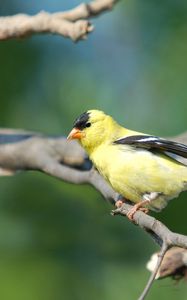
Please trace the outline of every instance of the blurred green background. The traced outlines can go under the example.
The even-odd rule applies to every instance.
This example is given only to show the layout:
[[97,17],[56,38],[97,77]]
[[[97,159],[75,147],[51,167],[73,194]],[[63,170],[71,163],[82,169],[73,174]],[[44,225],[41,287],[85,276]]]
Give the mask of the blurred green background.
[[[67,135],[76,116],[89,108],[99,108],[114,116],[119,122],[132,129],[163,136],[175,135],[184,132],[187,128],[187,17],[187,2],[183,0],[153,1],[128,0],[120,2],[112,12],[105,14],[94,20],[96,29],[86,41],[75,44],[59,36],[39,35],[25,40],[0,42],[0,127],[21,128],[52,134]],[[152,252],[158,249],[146,234],[123,218],[110,216],[111,206],[103,201],[102,197],[91,187],[70,185],[36,172],[21,173],[14,177],[0,179],[0,300],[84,300],[137,299],[149,275],[145,268],[145,264]],[[0,2],[0,15],[10,15],[21,12],[33,14],[43,9],[52,12],[68,9],[80,3],[79,1],[42,0],[38,1],[8,0]],[[186,212],[187,208],[186,194],[174,201],[163,211],[155,216],[175,231],[187,234]],[[147,299],[187,299],[187,288],[186,283],[173,284],[171,280],[166,279],[155,283]]]

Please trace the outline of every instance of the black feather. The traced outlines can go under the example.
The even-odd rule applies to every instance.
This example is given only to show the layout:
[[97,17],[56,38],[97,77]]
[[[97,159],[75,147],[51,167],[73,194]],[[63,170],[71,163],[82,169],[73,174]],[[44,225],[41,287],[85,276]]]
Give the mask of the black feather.
[[137,148],[141,148],[146,149],[152,151],[167,152],[171,153],[187,158],[187,145],[186,145],[172,141],[165,140],[165,139],[154,136],[142,135],[133,135],[135,136],[130,136],[114,141],[114,144],[131,145]]
[[[89,113],[87,112],[85,112],[79,116],[75,121],[73,125],[73,127],[75,127],[81,130],[85,128],[90,126],[90,123],[88,123],[89,119]],[[89,126],[86,125],[89,124]]]

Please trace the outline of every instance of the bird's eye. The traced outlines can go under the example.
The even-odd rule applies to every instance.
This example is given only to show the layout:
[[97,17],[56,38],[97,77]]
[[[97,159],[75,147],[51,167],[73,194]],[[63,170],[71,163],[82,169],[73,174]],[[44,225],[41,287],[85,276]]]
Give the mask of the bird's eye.
[[88,122],[87,124],[86,122],[86,127],[90,127],[91,125],[92,124]]

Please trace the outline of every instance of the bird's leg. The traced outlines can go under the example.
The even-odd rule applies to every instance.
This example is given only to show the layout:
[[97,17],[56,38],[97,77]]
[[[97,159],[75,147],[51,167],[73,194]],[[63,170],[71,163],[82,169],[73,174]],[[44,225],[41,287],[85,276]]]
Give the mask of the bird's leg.
[[136,212],[137,211],[139,210],[147,214],[149,210],[145,207],[141,207],[144,205],[150,202],[150,200],[146,199],[148,200],[144,200],[136,204],[131,208],[127,214],[128,219],[132,221],[133,221],[133,217]]
[[127,214],[127,217],[132,221],[133,221],[133,217],[136,211],[140,210],[144,212],[144,213],[148,213],[149,210],[145,207],[142,207],[147,204],[148,204],[152,201],[153,201],[159,197],[162,193],[160,192],[152,192],[150,193],[145,193],[143,196],[143,200],[134,205]]
[[[127,216],[129,220],[133,221],[133,217],[135,213],[139,210],[147,214],[149,211],[149,209],[143,206],[147,204],[148,204],[158,198],[162,193],[160,192],[151,192],[149,193],[145,193],[143,196],[142,200],[134,205],[129,211],[126,215]],[[130,202],[132,205],[132,202],[131,201],[126,199],[121,195],[119,195],[118,199],[115,204],[115,205],[118,209],[122,206],[124,202]]]

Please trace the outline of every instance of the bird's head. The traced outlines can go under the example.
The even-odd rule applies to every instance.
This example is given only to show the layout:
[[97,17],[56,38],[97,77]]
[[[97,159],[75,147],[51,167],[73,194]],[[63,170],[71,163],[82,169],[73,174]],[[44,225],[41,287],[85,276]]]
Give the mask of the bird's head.
[[112,139],[113,135],[113,133],[117,130],[119,126],[110,116],[105,114],[104,112],[97,110],[87,110],[89,111],[85,112],[78,117],[75,121],[73,125],[73,129],[72,130],[68,136],[68,139],[78,139],[80,143],[85,149],[88,153],[90,153],[97,147],[103,143]]

